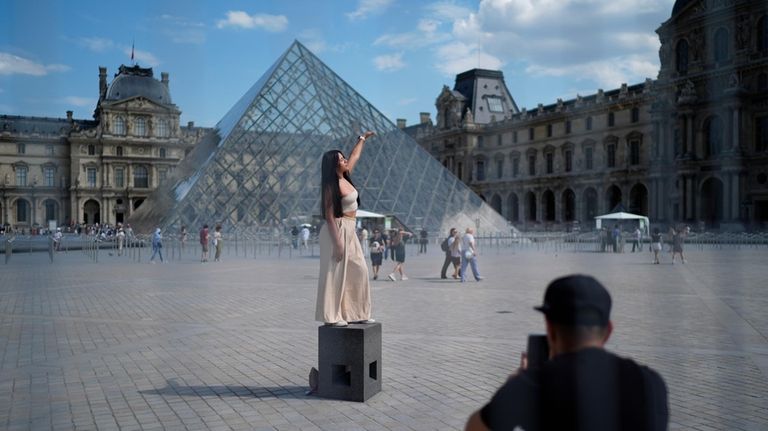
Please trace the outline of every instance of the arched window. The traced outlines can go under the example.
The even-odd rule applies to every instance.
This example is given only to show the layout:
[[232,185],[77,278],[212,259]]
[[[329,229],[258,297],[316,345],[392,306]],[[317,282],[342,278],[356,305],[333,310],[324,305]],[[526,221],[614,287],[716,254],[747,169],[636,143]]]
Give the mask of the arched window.
[[27,201],[22,199],[16,200],[16,222],[29,222],[28,218],[29,214],[29,205]]
[[134,169],[134,188],[149,188],[148,176],[148,172],[146,167],[142,166],[136,166]]
[[720,63],[724,62],[728,60],[730,55],[729,48],[729,35],[728,31],[724,28],[720,28],[715,32],[714,43],[714,59],[716,63]]
[[722,148],[723,128],[721,119],[717,116],[712,116],[705,121],[705,156],[709,157],[720,154]]
[[117,146],[116,149],[116,155],[119,156],[123,156],[123,147],[121,146]]
[[142,117],[137,117],[135,120],[135,127],[134,134],[137,136],[146,136],[147,132],[146,118]]
[[484,181],[485,179],[485,164],[484,160],[478,160],[476,163],[477,176],[477,180],[480,181]]
[[757,45],[756,47],[759,52],[764,52],[768,51],[768,17],[764,15],[764,16],[759,19],[757,23],[757,32],[756,30],[757,38]]
[[688,70],[689,50],[688,43],[684,38],[678,41],[676,48],[676,71],[680,74],[686,74]]
[[125,135],[126,133],[126,126],[125,119],[121,116],[117,116],[113,124],[113,131],[115,135]]

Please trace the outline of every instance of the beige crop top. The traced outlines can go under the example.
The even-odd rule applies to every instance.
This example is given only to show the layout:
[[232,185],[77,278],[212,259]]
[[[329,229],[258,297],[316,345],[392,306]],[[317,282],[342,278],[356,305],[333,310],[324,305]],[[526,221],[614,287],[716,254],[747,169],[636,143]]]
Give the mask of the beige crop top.
[[358,198],[358,194],[357,190],[353,190],[352,192],[341,198],[342,212],[347,213],[355,211],[358,209],[357,198]]

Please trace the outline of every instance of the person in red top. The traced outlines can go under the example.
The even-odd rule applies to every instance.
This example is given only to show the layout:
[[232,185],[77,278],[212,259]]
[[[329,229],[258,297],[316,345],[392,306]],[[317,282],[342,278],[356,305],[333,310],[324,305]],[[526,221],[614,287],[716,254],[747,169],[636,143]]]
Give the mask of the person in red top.
[[209,254],[209,229],[206,223],[200,231],[200,242],[202,250],[201,262],[207,262]]

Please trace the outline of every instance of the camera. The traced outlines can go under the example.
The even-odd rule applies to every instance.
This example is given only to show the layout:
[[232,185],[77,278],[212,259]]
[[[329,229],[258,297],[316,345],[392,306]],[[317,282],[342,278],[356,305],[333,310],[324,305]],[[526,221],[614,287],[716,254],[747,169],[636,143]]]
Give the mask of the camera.
[[542,334],[531,334],[528,336],[527,349],[527,355],[528,369],[534,370],[542,367],[545,362],[549,360],[549,348],[547,338],[547,336]]

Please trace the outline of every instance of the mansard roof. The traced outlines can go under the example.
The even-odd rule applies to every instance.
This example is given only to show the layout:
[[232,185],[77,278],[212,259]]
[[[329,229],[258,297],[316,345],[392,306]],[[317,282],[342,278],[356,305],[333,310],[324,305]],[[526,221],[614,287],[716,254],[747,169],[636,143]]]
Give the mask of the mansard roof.
[[130,66],[121,65],[118,72],[109,87],[106,94],[105,100],[123,100],[137,96],[141,96],[160,104],[167,105],[172,104],[170,93],[168,86],[161,82],[153,78],[153,73],[152,68],[142,68],[138,66]]
[[57,136],[66,135],[71,129],[73,125],[77,128],[88,128],[96,126],[97,122],[86,120],[69,120],[65,118],[35,117],[31,116],[0,115],[0,132],[32,134],[48,135]]

